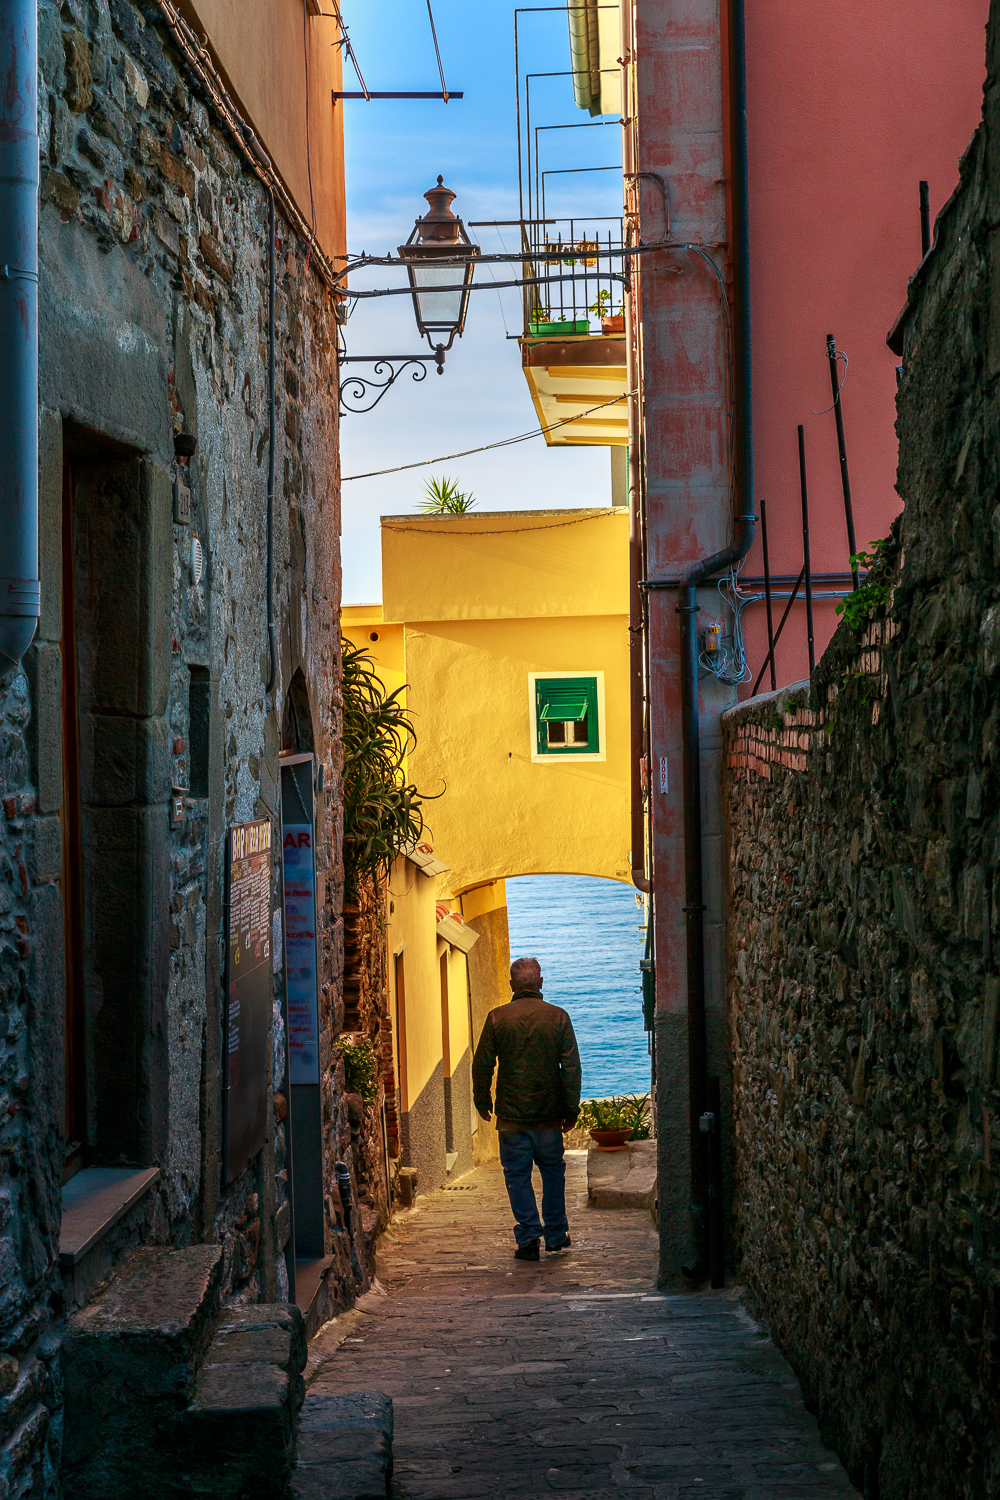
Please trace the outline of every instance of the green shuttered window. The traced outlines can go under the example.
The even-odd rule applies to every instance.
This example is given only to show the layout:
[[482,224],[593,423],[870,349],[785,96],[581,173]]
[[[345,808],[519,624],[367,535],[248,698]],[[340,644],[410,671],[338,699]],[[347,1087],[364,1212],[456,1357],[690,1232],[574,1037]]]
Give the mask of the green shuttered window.
[[535,721],[537,754],[544,755],[596,754],[600,751],[597,681],[595,677],[535,679]]

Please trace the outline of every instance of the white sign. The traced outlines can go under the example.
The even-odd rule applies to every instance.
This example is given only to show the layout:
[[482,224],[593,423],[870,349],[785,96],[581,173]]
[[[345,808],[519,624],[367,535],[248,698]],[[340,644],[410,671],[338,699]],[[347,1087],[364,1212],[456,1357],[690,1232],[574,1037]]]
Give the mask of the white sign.
[[290,1084],[313,1084],[319,1081],[318,1053],[319,1049],[316,938],[315,883],[311,824],[285,824],[283,828],[283,851],[289,1068]]
[[666,756],[659,757],[659,788],[661,793],[667,793],[669,789],[668,760]]

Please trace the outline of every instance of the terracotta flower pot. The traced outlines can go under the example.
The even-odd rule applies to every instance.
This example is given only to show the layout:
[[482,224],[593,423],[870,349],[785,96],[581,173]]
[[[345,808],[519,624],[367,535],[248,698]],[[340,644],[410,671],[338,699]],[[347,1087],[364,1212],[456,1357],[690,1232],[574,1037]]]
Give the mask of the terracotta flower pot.
[[611,1130],[592,1129],[588,1132],[599,1148],[612,1150],[623,1149],[633,1134],[632,1126],[627,1128]]
[[618,314],[616,315],[606,316],[602,318],[602,331],[606,334],[616,333],[624,331],[624,314]]

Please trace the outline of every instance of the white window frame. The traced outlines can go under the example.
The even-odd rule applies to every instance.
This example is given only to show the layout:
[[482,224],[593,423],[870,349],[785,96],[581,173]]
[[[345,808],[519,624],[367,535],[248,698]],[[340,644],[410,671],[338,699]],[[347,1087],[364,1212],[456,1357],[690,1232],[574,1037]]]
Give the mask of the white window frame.
[[[607,753],[604,678],[603,670],[581,668],[569,671],[557,671],[553,670],[532,672],[528,673],[528,709],[529,749],[530,761],[535,764],[555,764],[572,765],[607,761]],[[539,754],[537,750],[537,725],[536,720],[535,685],[538,680],[568,679],[572,678],[590,678],[596,681],[598,713],[598,737],[601,748],[598,753],[585,753],[573,752],[562,755],[558,753]]]

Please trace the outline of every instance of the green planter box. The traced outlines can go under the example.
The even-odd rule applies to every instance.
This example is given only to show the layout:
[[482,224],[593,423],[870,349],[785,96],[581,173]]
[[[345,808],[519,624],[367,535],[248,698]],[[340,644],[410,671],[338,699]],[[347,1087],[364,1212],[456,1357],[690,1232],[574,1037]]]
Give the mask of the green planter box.
[[589,320],[578,320],[574,321],[542,322],[530,325],[532,334],[542,336],[561,336],[577,334],[588,334],[590,329]]

